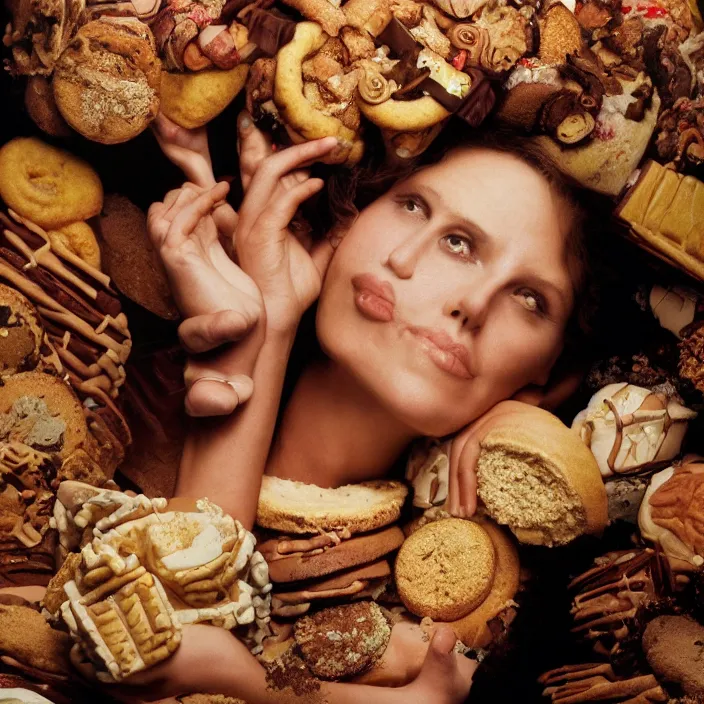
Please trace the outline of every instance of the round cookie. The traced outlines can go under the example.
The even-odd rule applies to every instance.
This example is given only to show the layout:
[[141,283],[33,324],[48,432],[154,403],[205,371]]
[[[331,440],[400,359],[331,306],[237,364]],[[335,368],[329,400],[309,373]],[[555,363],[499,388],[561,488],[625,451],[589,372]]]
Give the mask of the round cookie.
[[29,300],[16,290],[7,286],[0,284],[0,377],[12,375],[18,372],[34,369],[39,361],[40,351],[43,335],[43,330],[36,310]]
[[159,96],[161,77],[161,63],[156,55],[153,35],[147,25],[134,18],[103,17],[81,27],[58,61],[54,72],[53,87],[57,107],[68,124],[88,139],[106,144],[114,144],[128,141],[142,132],[156,116],[159,110]]
[[[5,379],[0,389],[0,414],[13,413],[17,403],[22,406],[21,413],[39,414],[40,410],[34,408],[36,403],[43,402],[47,411],[42,411],[42,417],[35,427],[46,439],[61,431],[60,447],[57,451],[62,460],[68,458],[76,449],[94,450],[94,441],[88,431],[82,405],[68,384],[56,377],[40,372],[33,371],[16,374]],[[28,437],[23,439],[24,443],[34,446]]]
[[496,565],[496,557],[493,543],[487,531],[476,523],[460,519],[451,518],[427,524],[412,534],[403,544],[398,554],[395,566],[395,576],[398,592],[405,606],[415,615],[441,621],[450,621],[462,618],[484,601],[492,586]]
[[98,176],[88,164],[67,152],[49,145],[36,138],[15,138],[0,148],[0,197],[8,207],[45,229],[58,228],[73,222],[85,220],[96,215],[101,211],[103,200],[102,185]]
[[357,675],[372,666],[386,649],[391,635],[391,629],[379,606],[374,602],[360,602],[324,609],[313,615],[300,618],[294,626],[295,641],[302,657],[313,674],[323,679],[333,680]]

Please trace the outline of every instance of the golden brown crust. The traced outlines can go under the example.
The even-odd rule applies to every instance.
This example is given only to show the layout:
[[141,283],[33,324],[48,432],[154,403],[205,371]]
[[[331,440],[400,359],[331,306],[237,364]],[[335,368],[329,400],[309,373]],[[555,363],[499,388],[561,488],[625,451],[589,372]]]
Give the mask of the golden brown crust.
[[450,623],[458,637],[469,648],[486,648],[492,642],[493,636],[487,623],[497,616],[506,608],[510,606],[519,587],[520,577],[520,563],[517,548],[507,531],[488,520],[477,520],[489,535],[496,551],[496,567],[490,592],[483,602],[465,617]]
[[344,486],[334,489],[325,489],[294,481],[264,476],[259,498],[256,521],[259,526],[283,533],[304,534],[346,528],[353,534],[368,532],[392,523],[398,519],[408,491],[406,486],[396,481],[379,480]]
[[148,27],[137,20],[118,18],[101,18],[82,26],[57,63],[53,81],[54,96],[60,112],[69,125],[89,139],[107,144],[113,144],[128,141],[142,132],[158,114],[161,73],[161,64],[154,50],[154,40]]
[[267,554],[264,546],[259,546],[269,564],[269,577],[273,583],[285,583],[329,575],[336,572],[372,562],[400,547],[404,539],[403,533],[400,528],[393,526],[385,529],[345,540],[314,555],[295,555],[278,559],[272,559]]
[[[576,434],[571,431],[550,413],[536,407],[525,405],[521,413],[507,416],[497,422],[481,442],[482,453],[478,465],[478,494],[492,514],[490,497],[483,495],[482,474],[485,470],[482,461],[484,453],[494,451],[521,458],[530,458],[532,463],[543,466],[554,476],[562,478],[568,487],[576,493],[584,509],[584,523],[582,532],[598,534],[604,530],[608,522],[606,493],[598,466],[594,457]],[[548,531],[537,525],[533,528],[509,526],[521,541],[533,544],[552,544],[552,539]]]
[[396,586],[404,605],[414,614],[436,620],[451,621],[461,618],[474,609],[485,600],[492,586],[496,564],[494,545],[487,531],[476,523],[454,518],[449,518],[427,524],[410,535],[401,548],[397,557],[395,567]]

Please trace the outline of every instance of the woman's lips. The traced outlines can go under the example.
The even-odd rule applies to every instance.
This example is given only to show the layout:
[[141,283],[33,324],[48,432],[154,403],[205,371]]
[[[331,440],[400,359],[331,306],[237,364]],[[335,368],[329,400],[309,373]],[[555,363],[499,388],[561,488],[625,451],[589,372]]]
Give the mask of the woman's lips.
[[395,298],[395,293],[390,283],[382,281],[372,274],[362,274],[353,277],[352,283],[355,294],[355,305],[363,316],[373,321],[388,322],[394,320]]
[[443,331],[409,325],[408,330],[414,335],[419,338],[424,349],[432,361],[441,369],[459,378],[468,379],[472,378],[470,356],[466,347],[454,341],[452,337]]

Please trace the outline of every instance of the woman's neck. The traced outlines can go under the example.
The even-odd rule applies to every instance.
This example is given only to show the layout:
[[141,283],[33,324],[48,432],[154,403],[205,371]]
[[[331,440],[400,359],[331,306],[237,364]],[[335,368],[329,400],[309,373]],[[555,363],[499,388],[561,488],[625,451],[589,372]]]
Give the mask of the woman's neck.
[[413,431],[392,417],[375,398],[359,385],[356,380],[338,365],[327,359],[307,367],[294,389],[291,399],[286,408],[267,463],[267,474],[329,487],[383,477],[414,436]]

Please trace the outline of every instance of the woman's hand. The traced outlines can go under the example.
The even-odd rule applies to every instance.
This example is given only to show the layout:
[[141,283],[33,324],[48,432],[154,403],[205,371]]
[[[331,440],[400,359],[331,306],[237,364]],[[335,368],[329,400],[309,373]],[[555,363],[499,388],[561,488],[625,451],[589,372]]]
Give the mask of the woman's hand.
[[152,128],[161,149],[165,156],[184,173],[187,179],[203,188],[211,188],[215,183],[208,143],[207,131],[205,127],[189,130],[178,125],[160,112],[152,123]]
[[[209,189],[202,189],[190,183],[168,193],[163,202],[152,204],[147,217],[150,236],[167,272],[173,294],[180,311],[186,318],[179,331],[182,342],[189,353],[200,354],[248,335],[263,315],[263,302],[256,284],[228,257],[218,237],[218,229],[212,216],[213,208],[226,196],[229,186],[225,183],[220,183]],[[193,416],[228,414],[251,396],[253,388],[250,377],[238,374],[228,374],[212,367],[210,359],[190,359],[186,377],[187,386],[186,409]],[[261,333],[257,338],[249,337],[254,357],[264,338]]]
[[[332,246],[325,240],[308,250],[288,228],[299,206],[323,187],[323,180],[311,178],[304,167],[338,147],[336,138],[327,138],[291,147],[269,155],[259,163],[249,183],[243,178],[246,194],[240,210],[235,243],[238,259],[242,267],[253,279],[261,290],[266,308],[268,329],[288,332],[295,328],[304,312],[316,299],[319,294],[323,276],[332,255]],[[242,143],[240,149],[243,159],[248,151],[250,140],[258,140],[257,130],[249,123],[244,131],[241,123],[249,118],[245,117],[240,120]]]

